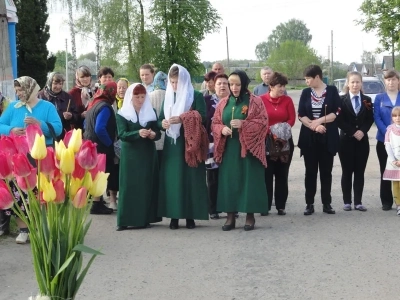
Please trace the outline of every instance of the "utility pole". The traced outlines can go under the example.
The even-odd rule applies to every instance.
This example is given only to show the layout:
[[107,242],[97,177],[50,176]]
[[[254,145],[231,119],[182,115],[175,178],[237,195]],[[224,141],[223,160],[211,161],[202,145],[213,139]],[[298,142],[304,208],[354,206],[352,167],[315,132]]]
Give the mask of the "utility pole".
[[333,76],[334,78],[333,69],[333,30],[331,30],[331,82],[332,84],[334,79]]
[[65,39],[65,47],[66,63],[66,89],[68,92],[69,88],[68,73],[68,46],[67,39]]
[[229,71],[227,72],[230,73],[230,66],[229,53],[229,49],[228,34],[228,29],[226,25],[226,38],[227,54],[227,67]]

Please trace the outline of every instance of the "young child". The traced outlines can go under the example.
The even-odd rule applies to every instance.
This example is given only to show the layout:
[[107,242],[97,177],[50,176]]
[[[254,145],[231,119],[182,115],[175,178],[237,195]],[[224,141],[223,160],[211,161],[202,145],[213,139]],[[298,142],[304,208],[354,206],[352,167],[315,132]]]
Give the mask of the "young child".
[[383,176],[383,180],[388,180],[392,181],[392,188],[393,198],[396,204],[397,208],[397,215],[400,215],[400,106],[395,106],[391,112],[393,125],[388,126],[385,136],[385,146],[388,156],[385,170]]

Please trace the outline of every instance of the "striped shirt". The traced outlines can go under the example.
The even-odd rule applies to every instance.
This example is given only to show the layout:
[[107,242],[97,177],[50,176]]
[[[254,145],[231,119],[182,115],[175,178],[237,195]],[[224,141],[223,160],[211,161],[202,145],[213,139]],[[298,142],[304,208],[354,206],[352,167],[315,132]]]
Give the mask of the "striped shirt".
[[318,96],[316,92],[311,87],[311,97],[312,111],[314,119],[318,119],[320,117],[322,110],[323,103],[325,99],[326,95],[326,87],[324,90],[321,96]]

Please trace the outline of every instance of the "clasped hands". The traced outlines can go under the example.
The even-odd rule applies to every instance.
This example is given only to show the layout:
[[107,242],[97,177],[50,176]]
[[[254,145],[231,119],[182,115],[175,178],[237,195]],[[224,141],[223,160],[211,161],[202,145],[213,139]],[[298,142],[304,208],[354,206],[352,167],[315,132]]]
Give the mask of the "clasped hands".
[[322,122],[318,119],[314,120],[310,120],[308,124],[308,126],[311,130],[319,133],[322,134],[326,133],[326,127],[320,123]]
[[164,119],[162,122],[162,126],[165,130],[169,129],[171,125],[176,124],[178,124],[182,122],[179,116],[174,116],[176,117],[170,117],[170,119],[168,120]]
[[[36,118],[27,116],[27,117],[24,118],[24,121],[25,125],[34,124],[41,125],[41,122],[38,120]],[[19,127],[15,127],[11,129],[11,131],[14,135],[21,136],[26,134],[26,129],[24,128]]]
[[[232,128],[237,128],[237,129],[242,127],[242,120],[236,119],[234,119],[230,121],[230,126],[231,124]],[[222,134],[226,136],[227,136],[232,134],[232,129],[227,126],[225,126],[222,130]]]
[[150,129],[140,129],[139,132],[140,137],[145,138],[154,139],[156,135],[156,133]]

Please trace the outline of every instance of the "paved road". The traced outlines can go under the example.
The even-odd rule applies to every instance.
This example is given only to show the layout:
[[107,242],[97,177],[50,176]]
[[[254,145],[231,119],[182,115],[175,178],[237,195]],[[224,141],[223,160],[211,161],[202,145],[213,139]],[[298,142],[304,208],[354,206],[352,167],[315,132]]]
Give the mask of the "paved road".
[[[296,148],[290,172],[290,190],[286,216],[277,216],[275,210],[267,217],[256,217],[256,231],[243,232],[244,216],[240,216],[237,229],[230,232],[221,232],[224,220],[197,222],[198,226],[195,230],[180,229],[172,232],[168,227],[169,220],[165,220],[150,229],[118,232],[114,230],[116,216],[94,216],[92,225],[87,237],[86,244],[102,250],[105,255],[96,259],[76,299],[118,300],[133,299],[141,300],[220,299],[226,300],[253,299],[363,299],[400,299],[398,280],[400,276],[399,257],[400,240],[397,234],[400,220],[395,211],[382,212],[379,197],[379,171],[375,148],[375,126],[371,131],[371,153],[366,172],[367,178],[363,202],[368,208],[368,212],[343,212],[340,185],[340,163],[336,156],[333,174],[333,207],[337,210],[337,215],[322,214],[322,205],[316,199],[316,214],[304,217],[304,165]],[[36,292],[29,245],[16,245],[13,238],[0,239],[0,299],[25,299]],[[298,103],[299,92],[291,91],[289,95]],[[296,141],[300,124],[296,123],[294,133]]]

